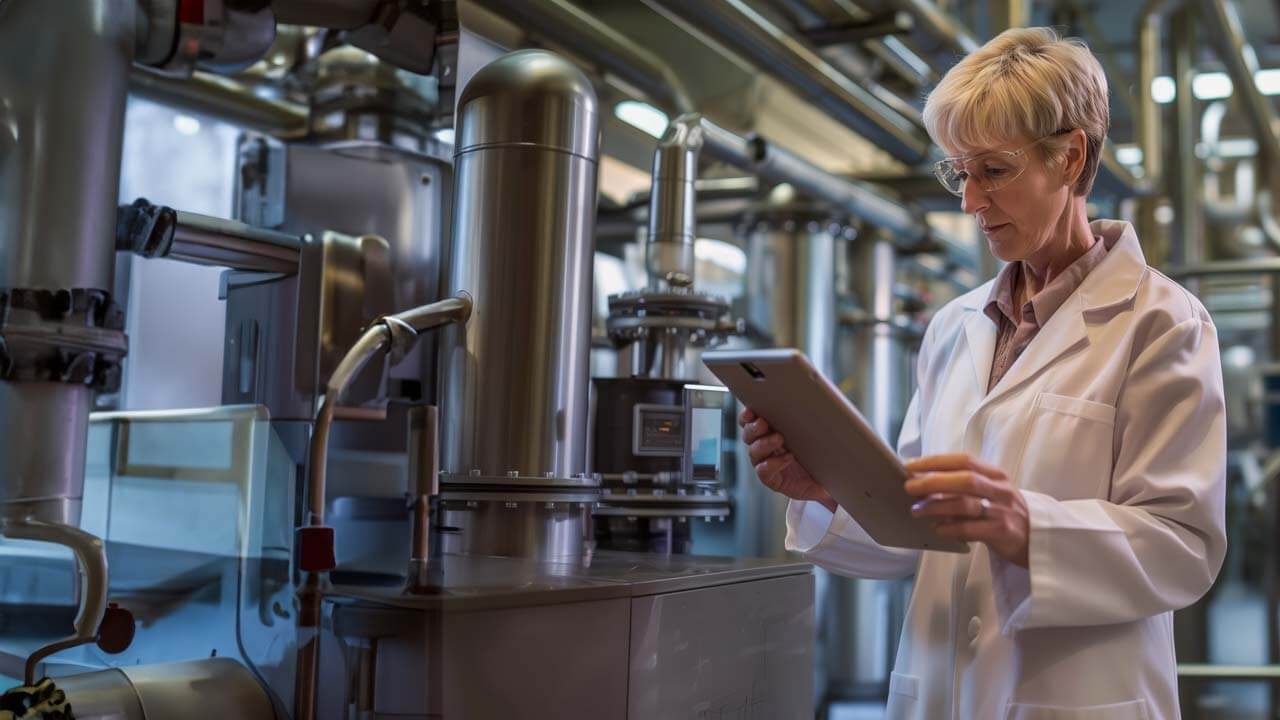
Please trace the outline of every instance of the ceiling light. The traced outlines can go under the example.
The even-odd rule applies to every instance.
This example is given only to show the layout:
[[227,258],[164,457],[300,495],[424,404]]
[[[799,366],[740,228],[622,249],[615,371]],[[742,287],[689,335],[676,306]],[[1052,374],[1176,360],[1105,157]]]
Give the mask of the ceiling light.
[[669,121],[668,115],[657,108],[646,103],[630,100],[626,100],[616,104],[614,108],[614,114],[620,120],[656,138],[660,138],[665,131]]
[[1133,166],[1141,164],[1143,160],[1143,152],[1141,148],[1134,146],[1117,146],[1115,149],[1115,155],[1117,160],[1124,165]]
[[1159,76],[1154,78],[1151,84],[1151,92],[1152,98],[1156,103],[1163,104],[1167,104],[1173,101],[1176,97],[1176,85],[1171,77],[1165,76]]
[[196,118],[189,115],[181,114],[176,114],[173,119],[174,128],[179,132],[185,135],[195,135],[200,131],[201,125],[200,121]]
[[1230,97],[1233,91],[1233,85],[1229,76],[1225,73],[1215,72],[1211,73],[1201,73],[1194,76],[1192,86],[1194,97],[1200,100],[1215,100]]
[[445,144],[452,145],[455,143],[455,132],[454,128],[442,128],[434,131],[433,136],[436,140]]

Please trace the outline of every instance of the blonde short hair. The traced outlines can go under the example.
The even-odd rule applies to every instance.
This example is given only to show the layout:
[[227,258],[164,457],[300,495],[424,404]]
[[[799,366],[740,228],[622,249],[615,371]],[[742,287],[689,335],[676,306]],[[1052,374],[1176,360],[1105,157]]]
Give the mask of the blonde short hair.
[[[928,97],[923,116],[928,134],[948,152],[966,153],[1021,140],[1028,142],[1066,130],[1081,129],[1088,138],[1084,168],[1074,188],[1075,195],[1088,195],[1097,174],[1102,146],[1109,127],[1108,85],[1102,67],[1083,41],[1074,38],[1062,39],[1052,28],[1013,28],[1002,33],[954,65]],[[1047,160],[1054,164],[1062,159],[1069,138],[1051,138],[1042,145]]]

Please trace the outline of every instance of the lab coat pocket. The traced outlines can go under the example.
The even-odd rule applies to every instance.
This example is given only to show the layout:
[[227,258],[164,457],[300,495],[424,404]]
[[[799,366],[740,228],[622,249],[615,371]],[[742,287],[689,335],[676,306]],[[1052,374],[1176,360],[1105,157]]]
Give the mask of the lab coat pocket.
[[1077,707],[1038,705],[1018,703],[1010,703],[1005,720],[1149,720],[1150,716],[1147,702],[1141,699],[1128,702],[1104,705]]
[[1023,488],[1045,493],[1060,500],[1085,499],[1105,496],[1110,483],[1115,407],[1106,404],[1079,398],[1041,392],[1036,396],[1015,478]]
[[895,672],[891,672],[889,687],[889,694],[885,719],[890,720],[922,720],[920,716],[919,693],[919,680],[917,676]]

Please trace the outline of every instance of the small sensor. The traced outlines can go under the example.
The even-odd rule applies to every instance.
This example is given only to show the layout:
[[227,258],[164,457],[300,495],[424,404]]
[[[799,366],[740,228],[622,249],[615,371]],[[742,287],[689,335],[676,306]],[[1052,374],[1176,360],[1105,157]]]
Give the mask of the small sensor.
[[744,370],[756,380],[762,380],[765,378],[765,374],[757,367],[753,363],[744,362],[740,363]]

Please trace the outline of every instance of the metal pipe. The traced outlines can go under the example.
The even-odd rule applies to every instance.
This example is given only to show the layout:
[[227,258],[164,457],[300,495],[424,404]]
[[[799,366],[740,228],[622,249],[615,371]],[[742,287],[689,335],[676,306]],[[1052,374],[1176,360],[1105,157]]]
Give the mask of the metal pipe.
[[748,59],[762,71],[773,75],[791,87],[813,104],[903,162],[918,163],[929,155],[931,144],[919,123],[892,109],[880,98],[831,65],[814,50],[764,17],[743,0],[703,0],[696,2],[681,0],[641,0],[648,6],[665,15],[684,22]]
[[753,149],[753,167],[765,180],[789,183],[801,193],[829,203],[908,242],[921,242],[928,236],[927,226],[914,214],[898,203],[876,193],[869,188],[823,170],[796,155],[769,142],[759,135],[752,135],[748,139]]
[[71,549],[83,574],[80,590],[79,610],[73,623],[74,631],[72,635],[41,647],[27,658],[24,668],[24,682],[29,685],[35,681],[37,664],[43,659],[56,652],[96,641],[99,626],[108,605],[108,569],[105,547],[101,539],[76,527],[58,523],[48,523],[29,518],[0,518],[0,535],[8,538],[33,540],[57,544]]
[[[9,295],[8,311],[0,322],[0,339],[8,332],[36,331],[46,337],[82,335],[86,329],[123,347],[123,335],[81,309],[60,321],[43,312],[15,308],[14,292],[51,292],[64,299],[86,290],[108,298],[114,276],[114,249],[110,241],[118,189],[128,75],[136,41],[137,4],[131,0],[84,0],[61,7],[52,27],[47,4],[38,0],[8,0],[0,4],[0,291]],[[82,383],[8,378],[0,383],[0,533],[70,546],[86,576],[74,636],[35,652],[24,669],[29,677],[41,656],[95,638],[106,605],[106,564],[99,540],[77,528],[83,491],[88,419],[93,391]]]
[[195,71],[189,79],[164,75],[140,66],[134,66],[129,76],[129,90],[131,94],[172,107],[192,112],[234,125],[287,139],[296,139],[307,135],[309,111],[305,105],[259,96],[248,87],[234,80],[202,71]]
[[1276,133],[1277,122],[1280,118],[1270,100],[1262,94],[1255,81],[1255,75],[1259,69],[1256,55],[1246,39],[1234,8],[1225,0],[1201,0],[1202,18],[1219,56],[1225,67],[1245,110],[1245,115],[1257,138],[1261,154],[1268,169],[1280,168],[1280,138]]
[[302,248],[307,242],[306,238],[256,227],[241,222],[153,205],[142,197],[132,203],[118,208],[115,237],[117,250],[135,252],[145,257],[174,259],[195,264],[225,267],[234,269],[292,274],[297,272]]
[[943,41],[958,54],[966,55],[978,49],[980,44],[970,32],[930,0],[893,0],[893,6],[911,13],[919,23],[919,27],[935,38]]
[[527,31],[562,44],[567,49],[601,64],[625,82],[637,88],[658,104],[679,114],[694,111],[695,105],[683,82],[673,69],[656,55],[568,0],[475,0],[481,5],[497,13]]
[[410,435],[410,497],[409,501],[411,528],[410,559],[404,592],[417,593],[429,591],[432,586],[428,571],[430,552],[430,498],[439,494],[439,443],[438,410],[434,405],[413,409],[411,416]]
[[[298,625],[300,632],[297,654],[297,677],[294,700],[294,717],[298,720],[313,720],[316,714],[319,662],[319,640],[315,632],[320,620],[320,607],[326,583],[325,573],[332,569],[333,539],[332,530],[324,526],[328,444],[336,409],[347,388],[368,362],[386,348],[394,358],[404,357],[420,332],[451,323],[465,323],[470,317],[472,305],[469,295],[461,293],[456,297],[380,318],[367,329],[342,359],[328,381],[324,399],[318,412],[309,454],[310,470],[307,489],[308,515],[299,543],[300,563],[305,575],[296,593],[299,608]],[[323,535],[328,535],[329,548],[317,547],[313,557],[308,543]]]
[[703,118],[696,114],[685,114],[672,121],[658,143],[654,155],[650,196],[649,230],[646,245],[646,267],[651,288],[657,290],[665,286],[688,287],[693,285],[695,278],[694,246],[696,235],[696,186],[699,154],[703,144]]
[[458,296],[378,319],[366,330],[342,359],[328,380],[324,399],[319,410],[310,450],[310,471],[308,487],[308,525],[319,526],[324,524],[328,441],[335,412],[348,387],[369,361],[389,345],[394,358],[398,358],[406,354],[421,332],[452,323],[464,324],[470,318],[472,306],[470,296],[460,292]]
[[1139,112],[1136,118],[1139,143],[1143,151],[1144,178],[1157,193],[1161,190],[1162,176],[1161,111],[1152,94],[1152,85],[1158,73],[1160,63],[1161,25],[1170,13],[1180,8],[1185,0],[1147,0],[1138,17],[1136,34],[1138,51],[1137,62],[1138,107]]

